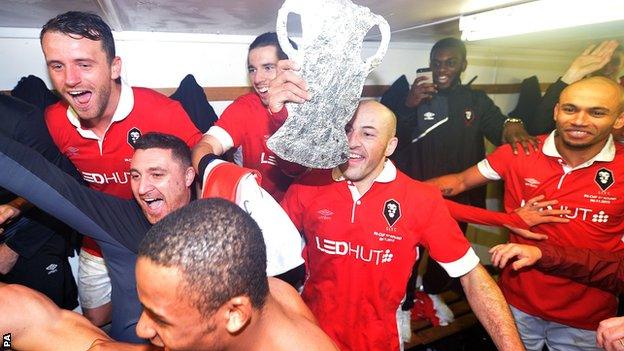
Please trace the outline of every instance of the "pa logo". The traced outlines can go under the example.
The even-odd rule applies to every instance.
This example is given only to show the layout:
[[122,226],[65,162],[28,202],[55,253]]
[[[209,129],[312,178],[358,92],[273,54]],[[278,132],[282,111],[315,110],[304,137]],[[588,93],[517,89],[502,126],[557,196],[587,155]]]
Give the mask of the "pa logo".
[[8,334],[3,334],[2,345],[2,349],[5,350],[10,350],[12,346],[12,337],[11,333],[6,333]]
[[134,148],[136,144],[136,143],[141,136],[142,134],[140,130],[138,128],[134,127],[128,131],[127,140],[128,144],[132,147]]
[[613,174],[611,170],[604,168],[602,168],[597,171],[595,178],[595,181],[602,191],[605,191],[614,184],[614,178]]
[[400,205],[396,200],[392,199],[389,200],[385,202],[384,207],[383,214],[387,222],[391,227],[397,222],[401,215],[401,212]]

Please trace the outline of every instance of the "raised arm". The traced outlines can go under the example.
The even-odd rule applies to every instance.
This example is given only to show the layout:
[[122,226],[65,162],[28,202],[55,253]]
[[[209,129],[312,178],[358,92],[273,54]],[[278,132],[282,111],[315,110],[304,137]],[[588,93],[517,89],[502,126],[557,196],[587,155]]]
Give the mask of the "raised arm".
[[99,241],[106,242],[116,245],[120,244],[135,252],[141,238],[136,236],[137,232],[143,234],[150,226],[136,203],[110,196],[83,186],[74,179],[55,166],[46,161],[41,155],[31,149],[4,136],[0,136],[0,185],[10,191],[29,200],[34,205],[75,229]]
[[97,339],[110,340],[107,335],[79,314],[58,308],[52,301],[42,294],[31,289],[18,285],[8,285],[0,283],[0,327],[0,331],[3,335],[11,333],[12,348],[18,350],[59,350],[80,351],[88,349]]
[[493,265],[503,268],[510,262],[514,270],[532,266],[544,272],[569,278],[577,282],[615,293],[624,293],[624,253],[617,253],[572,247],[566,247],[544,243],[536,243],[532,245],[525,245],[512,243],[497,245],[491,249]]
[[467,190],[486,184],[489,180],[481,174],[477,167],[478,166],[473,166],[459,173],[445,175],[427,180],[426,182],[434,185],[439,188],[444,196],[454,196]]

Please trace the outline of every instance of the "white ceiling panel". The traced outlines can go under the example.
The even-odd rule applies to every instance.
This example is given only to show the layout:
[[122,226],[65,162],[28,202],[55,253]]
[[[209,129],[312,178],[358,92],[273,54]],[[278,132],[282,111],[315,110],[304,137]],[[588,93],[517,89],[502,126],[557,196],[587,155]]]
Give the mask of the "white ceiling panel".
[[[3,0],[0,9],[0,27],[38,28],[55,15],[70,10],[90,11],[101,15],[116,31],[146,31],[192,33],[246,35],[252,36],[274,29],[277,11],[282,4],[281,0],[97,0]],[[394,42],[432,42],[442,37],[459,35],[457,16],[526,1],[490,0],[354,0],[355,3],[369,7],[372,11],[385,17],[391,26]],[[612,23],[478,42],[474,44],[505,48],[547,48],[555,50],[577,50],[588,43],[607,38],[624,39],[624,20]],[[376,40],[374,35],[368,39]]]

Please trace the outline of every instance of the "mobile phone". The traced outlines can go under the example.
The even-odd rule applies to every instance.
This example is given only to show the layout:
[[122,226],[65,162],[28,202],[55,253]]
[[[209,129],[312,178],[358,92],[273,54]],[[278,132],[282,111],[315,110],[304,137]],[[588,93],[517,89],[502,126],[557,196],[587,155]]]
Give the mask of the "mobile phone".
[[416,74],[417,72],[417,78],[422,77],[426,77],[428,78],[424,80],[419,82],[419,84],[426,83],[432,83],[433,81],[432,75],[432,71],[431,69],[427,67],[428,68],[421,68],[417,69]]

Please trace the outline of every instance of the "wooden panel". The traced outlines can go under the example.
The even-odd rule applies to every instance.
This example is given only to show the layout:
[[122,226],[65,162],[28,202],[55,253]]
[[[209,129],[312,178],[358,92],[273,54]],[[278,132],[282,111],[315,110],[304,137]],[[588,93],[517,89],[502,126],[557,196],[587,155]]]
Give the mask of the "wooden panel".
[[[236,86],[232,87],[205,87],[204,91],[209,101],[229,101],[234,100],[238,97],[252,91],[252,88],[248,86]],[[484,85],[474,84],[473,89],[482,90],[489,94],[509,94],[518,93],[520,90],[520,84],[482,84]],[[389,85],[367,85],[363,87],[362,97],[380,97],[389,87]],[[156,88],[154,89],[168,96],[174,93],[177,88]],[[551,83],[543,83],[539,85],[544,92]],[[4,94],[10,94],[10,91],[5,90],[0,92]]]

